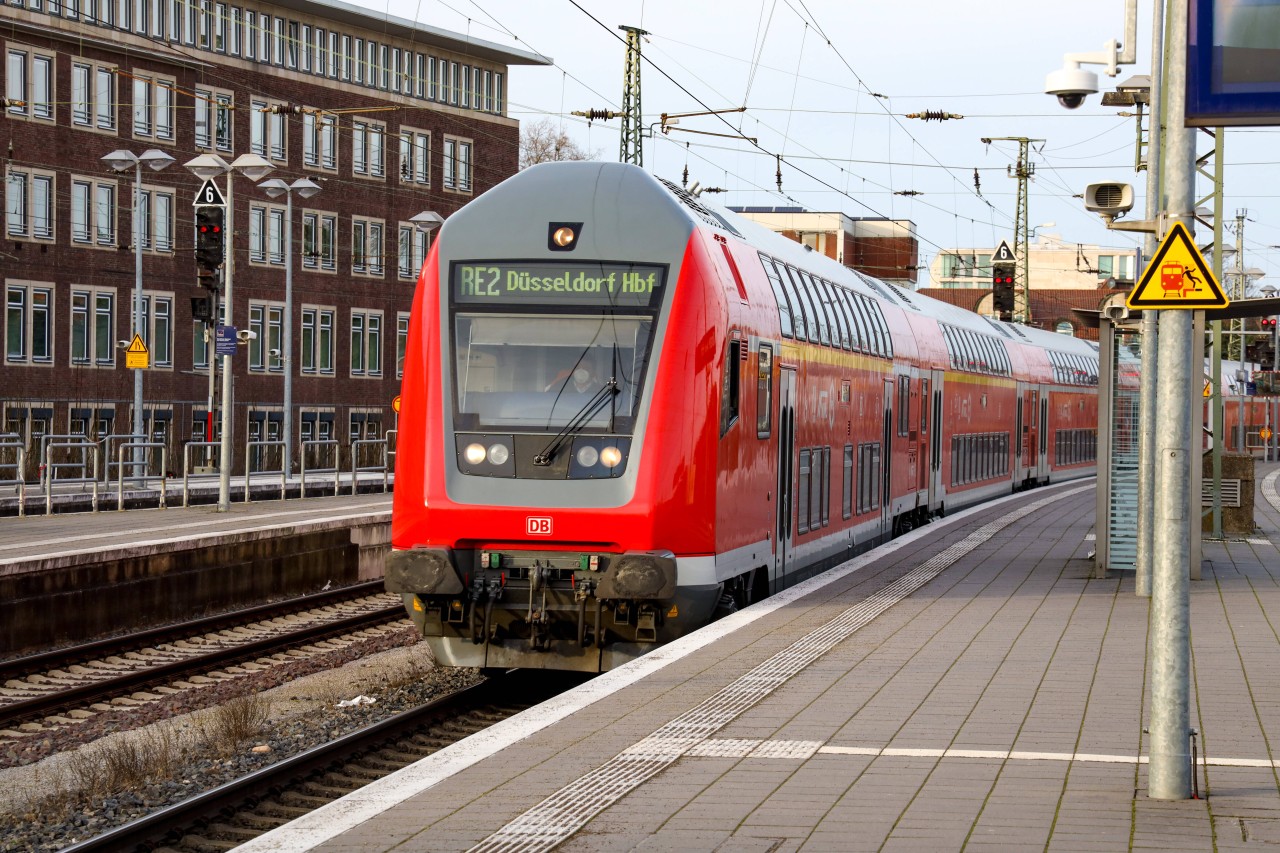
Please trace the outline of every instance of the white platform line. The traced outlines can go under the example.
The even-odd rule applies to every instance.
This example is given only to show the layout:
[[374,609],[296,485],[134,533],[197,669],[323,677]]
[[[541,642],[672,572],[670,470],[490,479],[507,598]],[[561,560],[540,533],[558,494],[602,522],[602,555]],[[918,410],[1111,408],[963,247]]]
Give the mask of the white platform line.
[[[785,606],[907,546],[991,509],[1025,501],[1026,494],[1014,494],[951,515],[896,539],[817,576],[648,653],[581,686],[516,715],[314,811],[237,847],[239,853],[302,853],[327,842],[482,761],[638,681],[682,659]],[[1085,486],[1058,493],[1050,501],[1065,498],[1094,486]],[[701,738],[686,741],[690,748],[712,733],[707,731]]]

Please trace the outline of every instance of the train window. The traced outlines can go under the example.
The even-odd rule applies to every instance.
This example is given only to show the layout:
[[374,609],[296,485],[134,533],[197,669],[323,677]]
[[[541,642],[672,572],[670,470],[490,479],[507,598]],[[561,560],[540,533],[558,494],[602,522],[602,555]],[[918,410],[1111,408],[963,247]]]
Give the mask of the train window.
[[799,452],[799,478],[797,492],[797,533],[807,533],[809,529],[810,495],[811,467],[811,451],[806,449]]
[[869,324],[863,308],[857,295],[846,291],[845,298],[851,309],[854,318],[855,346],[856,351],[863,353],[871,352],[871,341]]
[[881,355],[886,358],[893,358],[893,349],[888,327],[878,303],[868,299],[867,302],[869,311],[880,332],[881,338]]
[[860,294],[855,296],[856,303],[861,307],[865,314],[868,332],[868,352],[881,357],[885,353],[881,337],[881,330],[876,316],[877,312],[874,301]]
[[853,445],[844,445],[843,458],[842,483],[842,518],[849,519],[853,513],[853,455],[854,451]]
[[771,431],[772,393],[772,375],[773,353],[772,344],[760,344],[757,359],[758,366],[757,377],[757,438],[769,438]]
[[921,378],[920,383],[920,426],[919,431],[922,436],[928,434],[929,391],[930,384],[928,378]]
[[791,298],[791,303],[795,310],[795,318],[796,338],[802,340],[812,340],[816,338],[816,330],[812,316],[812,308],[801,296],[799,284],[794,272],[789,266],[779,263],[778,268],[783,286]]
[[897,435],[902,436],[908,435],[910,422],[910,378],[906,376],[899,376],[898,380],[897,423]]
[[727,344],[722,381],[720,434],[722,438],[738,419],[740,406],[740,387],[742,344],[741,339],[733,338]]
[[814,311],[817,321],[819,339],[823,345],[831,345],[831,324],[821,292],[813,277],[804,271],[799,271],[800,278],[806,294],[814,306]]
[[878,508],[880,496],[879,482],[880,478],[880,446],[878,442],[859,444],[858,453],[858,493],[857,510],[859,514]]
[[841,302],[836,295],[837,288],[830,282],[824,279],[817,279],[821,288],[834,323],[832,330],[832,346],[849,350],[849,336],[847,319]]
[[788,338],[794,338],[794,329],[793,310],[773,260],[762,254],[760,258],[767,277],[773,290],[779,314],[779,319],[782,335]]
[[834,287],[836,296],[842,307],[848,329],[849,336],[844,348],[851,351],[859,351],[858,332],[858,324],[857,315],[852,306],[849,292],[838,285]]

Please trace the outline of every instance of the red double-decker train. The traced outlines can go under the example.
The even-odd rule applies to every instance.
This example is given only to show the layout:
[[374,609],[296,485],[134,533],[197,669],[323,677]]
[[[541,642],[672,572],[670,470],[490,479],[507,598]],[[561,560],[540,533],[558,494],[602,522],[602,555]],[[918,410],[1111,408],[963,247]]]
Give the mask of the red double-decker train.
[[628,164],[550,163],[527,169],[473,201],[446,222],[419,278],[405,356],[387,589],[403,594],[410,615],[444,665],[605,671],[941,514],[1019,489],[1096,473],[1098,352],[1092,343],[982,317],[864,276],[729,212],[710,208],[678,187]]

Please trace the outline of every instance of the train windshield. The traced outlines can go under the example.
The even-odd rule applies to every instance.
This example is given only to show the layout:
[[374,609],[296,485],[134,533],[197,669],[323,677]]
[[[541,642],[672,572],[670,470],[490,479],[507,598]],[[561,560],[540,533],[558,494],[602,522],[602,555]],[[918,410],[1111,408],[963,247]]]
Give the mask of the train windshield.
[[[639,404],[665,272],[664,268],[627,264],[487,264],[455,264],[453,285],[456,427],[463,430],[492,429],[543,432],[575,424],[587,431],[630,432]],[[616,386],[617,394],[600,393],[612,383]]]

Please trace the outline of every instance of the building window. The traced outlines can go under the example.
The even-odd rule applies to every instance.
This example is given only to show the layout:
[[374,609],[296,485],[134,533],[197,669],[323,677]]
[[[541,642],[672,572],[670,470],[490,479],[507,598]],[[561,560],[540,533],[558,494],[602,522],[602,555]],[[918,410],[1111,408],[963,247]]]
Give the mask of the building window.
[[5,190],[6,198],[6,232],[9,238],[19,240],[50,241],[54,240],[54,173],[10,167],[8,171]]
[[193,343],[192,364],[193,369],[200,370],[208,370],[211,347],[210,342],[205,336],[209,328],[201,321],[195,320],[192,325],[192,339]]
[[108,131],[116,130],[116,89],[114,68],[90,62],[77,60],[72,63],[72,98],[71,111],[73,125]]
[[142,323],[153,367],[172,367],[172,339],[173,297],[169,295],[144,294]]
[[331,308],[324,308],[304,306],[301,315],[300,359],[302,372],[308,374],[332,374],[334,370],[334,358],[333,339],[335,311]]
[[352,168],[354,174],[380,178],[385,175],[383,144],[385,127],[382,123],[359,119],[353,121],[352,128],[353,155]]
[[256,336],[249,341],[249,370],[257,372],[269,371],[280,372],[283,367],[282,352],[283,318],[284,310],[283,305],[276,303],[250,302],[249,313],[249,328]]
[[174,103],[175,81],[171,79],[153,77],[135,72],[133,79],[133,136],[173,141],[175,132]]
[[72,313],[71,336],[71,360],[73,365],[93,365],[105,367],[114,367],[115,354],[114,291],[93,288],[73,290],[71,294]]
[[334,115],[318,115],[307,111],[303,116],[303,149],[304,165],[328,171],[336,171],[336,125]]
[[430,184],[429,162],[430,158],[430,133],[402,127],[399,136],[399,157],[400,179],[402,183],[413,183],[426,186]]
[[332,272],[336,270],[336,242],[337,220],[336,214],[311,211],[304,211],[302,218],[303,251],[302,266],[306,269],[319,269]]
[[196,147],[230,152],[233,148],[232,116],[233,96],[231,92],[225,90],[205,89],[196,89],[194,96],[194,130]]
[[426,232],[420,230],[410,223],[400,223],[398,237],[398,277],[407,280],[412,280],[416,279],[422,266],[428,250],[430,235]]
[[284,266],[284,226],[285,208],[273,205],[251,204],[249,210],[249,259],[251,264],[267,264]]
[[54,54],[26,47],[10,47],[7,52],[6,77],[6,97],[15,103],[8,110],[10,114],[43,121],[54,121]]
[[285,105],[281,102],[252,99],[250,105],[250,143],[252,153],[280,162],[287,162],[287,153],[286,116],[282,113],[270,112],[273,108]]
[[73,243],[113,247],[117,245],[115,225],[116,217],[115,202],[116,186],[114,182],[74,176],[71,180],[71,238]]
[[382,316],[381,312],[352,310],[351,329],[350,371],[351,375],[381,376],[381,330]]
[[472,141],[445,136],[444,140],[443,163],[443,184],[445,189],[468,193],[472,191]]
[[384,271],[383,248],[384,224],[379,220],[373,220],[360,217],[353,217],[352,228],[352,273],[377,277],[381,277]]
[[5,326],[6,349],[5,362],[11,364],[50,364],[53,360],[52,286],[47,284],[10,283],[6,284],[6,303]]
[[406,312],[398,312],[397,317],[396,359],[396,378],[403,378],[404,364],[407,351],[408,334],[410,319],[410,315]]
[[173,251],[174,215],[174,189],[157,189],[143,187],[141,192],[139,218],[142,224],[141,231],[142,248],[146,251],[156,253],[169,253]]

